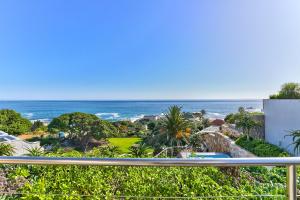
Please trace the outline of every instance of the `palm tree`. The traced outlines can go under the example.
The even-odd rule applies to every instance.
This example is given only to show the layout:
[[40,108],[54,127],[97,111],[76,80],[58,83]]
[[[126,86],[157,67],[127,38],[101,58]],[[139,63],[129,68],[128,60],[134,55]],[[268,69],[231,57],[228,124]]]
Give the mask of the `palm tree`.
[[4,143],[0,143],[0,156],[12,156],[14,152],[14,150],[13,146],[12,146],[9,144]]
[[290,145],[294,145],[294,152],[298,154],[300,150],[300,130],[293,130],[295,131],[290,131],[290,134],[289,134],[284,137],[289,136],[291,136],[293,141],[294,142]]
[[177,106],[171,106],[168,112],[165,116],[165,117],[162,128],[162,134],[164,138],[166,145],[171,146],[180,146],[184,143],[188,143],[188,139],[190,135],[191,131],[188,121],[183,117],[183,113],[181,111],[181,107]]
[[247,141],[249,139],[251,130],[257,127],[261,126],[261,124],[253,119],[253,118],[249,113],[243,112],[245,113],[241,113],[236,121],[236,124],[237,128],[241,128],[243,132],[247,137]]

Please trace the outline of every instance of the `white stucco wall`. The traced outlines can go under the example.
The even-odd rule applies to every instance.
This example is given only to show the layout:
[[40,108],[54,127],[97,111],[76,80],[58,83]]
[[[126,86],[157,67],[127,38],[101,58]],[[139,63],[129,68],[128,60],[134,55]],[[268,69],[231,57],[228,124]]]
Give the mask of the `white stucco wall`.
[[290,153],[294,154],[294,146],[290,144],[293,142],[291,137],[284,137],[292,130],[300,130],[300,100],[274,100],[267,99],[263,101],[263,110],[265,114],[265,140],[268,142],[281,147],[285,149]]

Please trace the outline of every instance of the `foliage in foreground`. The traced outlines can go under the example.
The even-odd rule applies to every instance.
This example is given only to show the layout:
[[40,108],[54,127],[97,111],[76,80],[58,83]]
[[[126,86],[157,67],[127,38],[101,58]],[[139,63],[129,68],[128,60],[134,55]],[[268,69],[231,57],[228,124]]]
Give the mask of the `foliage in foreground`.
[[246,136],[243,136],[236,141],[236,144],[247,150],[260,157],[285,157],[289,155],[287,152],[280,148],[275,145],[271,144],[268,143],[262,140],[258,139],[249,138],[248,140]]
[[0,143],[0,156],[12,156],[14,152],[14,147],[13,149],[12,145],[5,143]]
[[[219,196],[236,196],[262,194],[285,195],[285,171],[275,171],[276,168],[266,172],[259,168],[251,168],[242,170],[239,177],[234,177],[223,172],[220,168],[204,167],[195,168],[185,167],[108,167],[86,166],[19,166],[18,175],[16,170],[11,171],[10,177],[24,177],[28,180],[23,188],[21,187],[20,192],[25,193],[22,199],[115,199],[115,197],[125,196],[150,197],[203,197],[212,196],[217,198]],[[110,154],[110,149],[98,148],[88,153],[84,154],[74,151],[63,153],[53,153],[48,156],[71,156],[75,157],[88,156],[107,157],[116,156],[116,154]],[[226,199],[237,199],[234,197]],[[252,172],[255,176],[250,176]],[[58,197],[56,194],[62,194]],[[264,175],[260,175],[261,171]]]

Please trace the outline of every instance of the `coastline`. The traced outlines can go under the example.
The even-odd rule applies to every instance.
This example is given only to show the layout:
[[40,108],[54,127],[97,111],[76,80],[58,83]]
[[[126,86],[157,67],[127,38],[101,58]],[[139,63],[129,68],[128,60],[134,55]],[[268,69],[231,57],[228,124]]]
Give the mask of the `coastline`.
[[54,118],[66,113],[79,112],[94,114],[105,120],[112,121],[128,120],[133,121],[141,119],[145,116],[154,115],[159,116],[168,111],[168,106],[175,105],[181,106],[184,112],[199,112],[203,109],[206,110],[207,118],[222,119],[229,113],[237,112],[238,108],[241,107],[258,109],[258,110],[262,109],[262,100],[159,100],[161,101],[150,100],[140,101],[136,100],[122,101],[118,100],[110,101],[80,101],[76,100],[70,101],[63,101],[57,100],[53,101],[45,100],[41,101],[39,100],[31,101],[33,100],[23,101],[19,100],[17,101],[0,101],[0,109],[12,109],[22,114],[22,116],[30,120],[39,120],[48,123]]

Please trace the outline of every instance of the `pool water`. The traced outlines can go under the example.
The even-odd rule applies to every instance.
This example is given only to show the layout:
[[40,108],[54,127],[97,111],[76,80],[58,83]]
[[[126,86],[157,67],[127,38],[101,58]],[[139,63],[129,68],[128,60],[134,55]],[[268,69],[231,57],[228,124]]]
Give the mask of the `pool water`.
[[225,153],[218,153],[210,152],[207,152],[203,153],[187,153],[187,157],[186,158],[204,159],[222,158],[231,158],[230,155],[229,155]]

